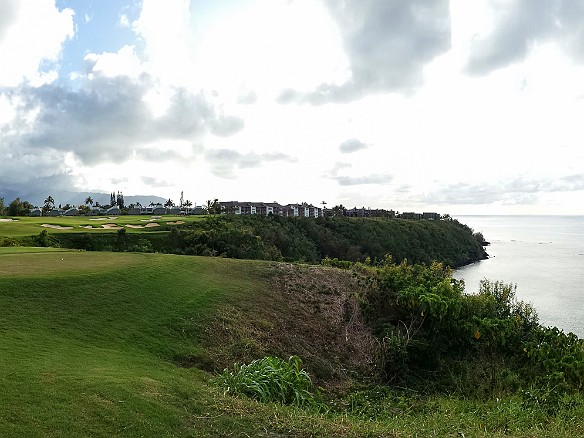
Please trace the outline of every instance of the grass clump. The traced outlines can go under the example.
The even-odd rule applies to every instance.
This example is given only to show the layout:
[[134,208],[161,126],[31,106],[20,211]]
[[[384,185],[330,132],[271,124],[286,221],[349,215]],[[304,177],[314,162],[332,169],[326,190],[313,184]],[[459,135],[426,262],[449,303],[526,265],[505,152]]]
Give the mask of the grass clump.
[[261,359],[255,360],[247,364],[235,364],[233,372],[226,368],[217,380],[218,385],[224,389],[226,394],[243,395],[266,403],[271,402],[302,407],[316,405],[315,395],[312,391],[312,381],[308,373],[301,368],[302,362],[298,356],[291,356],[287,361],[277,357],[267,356]]

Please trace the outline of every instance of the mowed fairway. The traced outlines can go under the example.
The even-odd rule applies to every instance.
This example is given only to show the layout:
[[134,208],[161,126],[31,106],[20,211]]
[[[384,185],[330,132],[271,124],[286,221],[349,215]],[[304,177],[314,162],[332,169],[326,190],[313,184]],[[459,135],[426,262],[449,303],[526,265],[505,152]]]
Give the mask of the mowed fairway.
[[217,398],[222,395],[208,383],[210,375],[194,368],[186,369],[176,365],[174,358],[196,354],[199,348],[198,338],[207,321],[222,304],[236,301],[252,292],[261,293],[263,264],[220,259],[151,254],[64,252],[8,253],[5,249],[0,255],[0,437],[102,436],[215,436],[243,427],[234,417],[217,410]]
[[[7,219],[0,220],[0,236],[15,237],[37,235],[45,229],[50,233],[93,232],[116,232],[117,228],[104,228],[103,225],[109,225],[126,228],[128,232],[156,231],[156,227],[148,228],[147,224],[157,224],[161,226],[174,226],[184,223],[189,223],[203,220],[208,216],[202,215],[185,217],[168,215],[152,217],[147,215],[139,216],[122,215],[115,217],[102,216],[50,217],[18,217],[13,220]],[[47,227],[42,225],[51,225]]]

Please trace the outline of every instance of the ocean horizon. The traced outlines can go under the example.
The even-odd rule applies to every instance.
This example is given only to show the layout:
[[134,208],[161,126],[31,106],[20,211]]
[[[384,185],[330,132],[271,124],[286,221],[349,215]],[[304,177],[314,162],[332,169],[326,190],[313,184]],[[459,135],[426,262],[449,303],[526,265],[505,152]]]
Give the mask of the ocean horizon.
[[485,248],[490,258],[455,270],[454,277],[465,281],[465,290],[470,293],[478,292],[481,279],[517,284],[517,299],[532,304],[538,313],[540,322],[543,326],[555,326],[567,332],[572,332],[584,339],[584,216],[548,215],[460,215],[452,217],[469,226],[476,232],[481,232],[490,245]]

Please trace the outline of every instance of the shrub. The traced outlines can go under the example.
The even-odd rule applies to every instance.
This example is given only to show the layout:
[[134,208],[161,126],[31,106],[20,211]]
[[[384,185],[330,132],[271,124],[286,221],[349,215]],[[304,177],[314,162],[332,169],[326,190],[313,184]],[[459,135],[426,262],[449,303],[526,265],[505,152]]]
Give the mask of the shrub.
[[224,389],[225,393],[250,397],[265,403],[272,402],[295,405],[303,407],[315,404],[315,396],[312,391],[312,381],[307,372],[301,368],[302,361],[299,357],[293,356],[287,361],[277,357],[268,356],[261,359],[255,360],[248,364],[235,364],[232,372],[226,368],[217,380],[217,384]]

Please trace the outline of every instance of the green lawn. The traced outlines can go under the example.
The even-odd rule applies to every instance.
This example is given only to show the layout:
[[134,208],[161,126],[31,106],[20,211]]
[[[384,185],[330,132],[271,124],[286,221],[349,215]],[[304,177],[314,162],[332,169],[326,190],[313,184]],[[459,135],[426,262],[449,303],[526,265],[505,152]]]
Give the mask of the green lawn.
[[[313,412],[226,396],[211,383],[213,375],[195,368],[185,368],[178,365],[181,358],[201,356],[210,320],[224,309],[242,306],[253,315],[255,301],[270,288],[270,263],[156,254],[67,251],[54,252],[33,248],[24,253],[11,249],[0,251],[0,437],[139,437],[257,437],[365,436],[370,437],[445,436],[581,436],[584,432],[584,407],[576,406],[568,411],[569,417],[547,417],[525,411],[520,400],[488,400],[484,402],[443,397],[427,399],[404,398],[375,401],[362,397],[364,416]],[[368,420],[369,412],[382,412],[375,420]]]
[[[184,369],[175,365],[173,358],[178,355],[192,353],[197,350],[194,333],[222,301],[234,299],[254,282],[256,265],[240,262],[236,270],[229,269],[230,260],[138,254],[87,253],[82,252],[54,253],[0,254],[0,407],[0,436],[28,436],[196,436],[196,418],[210,404],[214,404],[217,392],[206,384],[209,376],[195,369]],[[214,425],[210,423],[200,430],[211,435]],[[185,327],[192,331],[185,336]]]
[[[162,225],[171,226],[176,225],[178,221],[187,223],[202,220],[207,216],[158,216],[154,219],[150,216],[134,216],[124,215],[110,217],[106,216],[48,217],[22,217],[6,218],[0,221],[0,236],[13,237],[36,235],[45,229],[50,233],[77,232],[116,232],[116,229],[107,229],[103,228],[103,224],[112,224],[126,228],[128,232],[156,231],[156,227],[149,228],[145,226],[151,223]],[[68,228],[66,229],[60,229],[43,227],[44,224]],[[146,228],[131,228],[133,227],[144,227]]]

